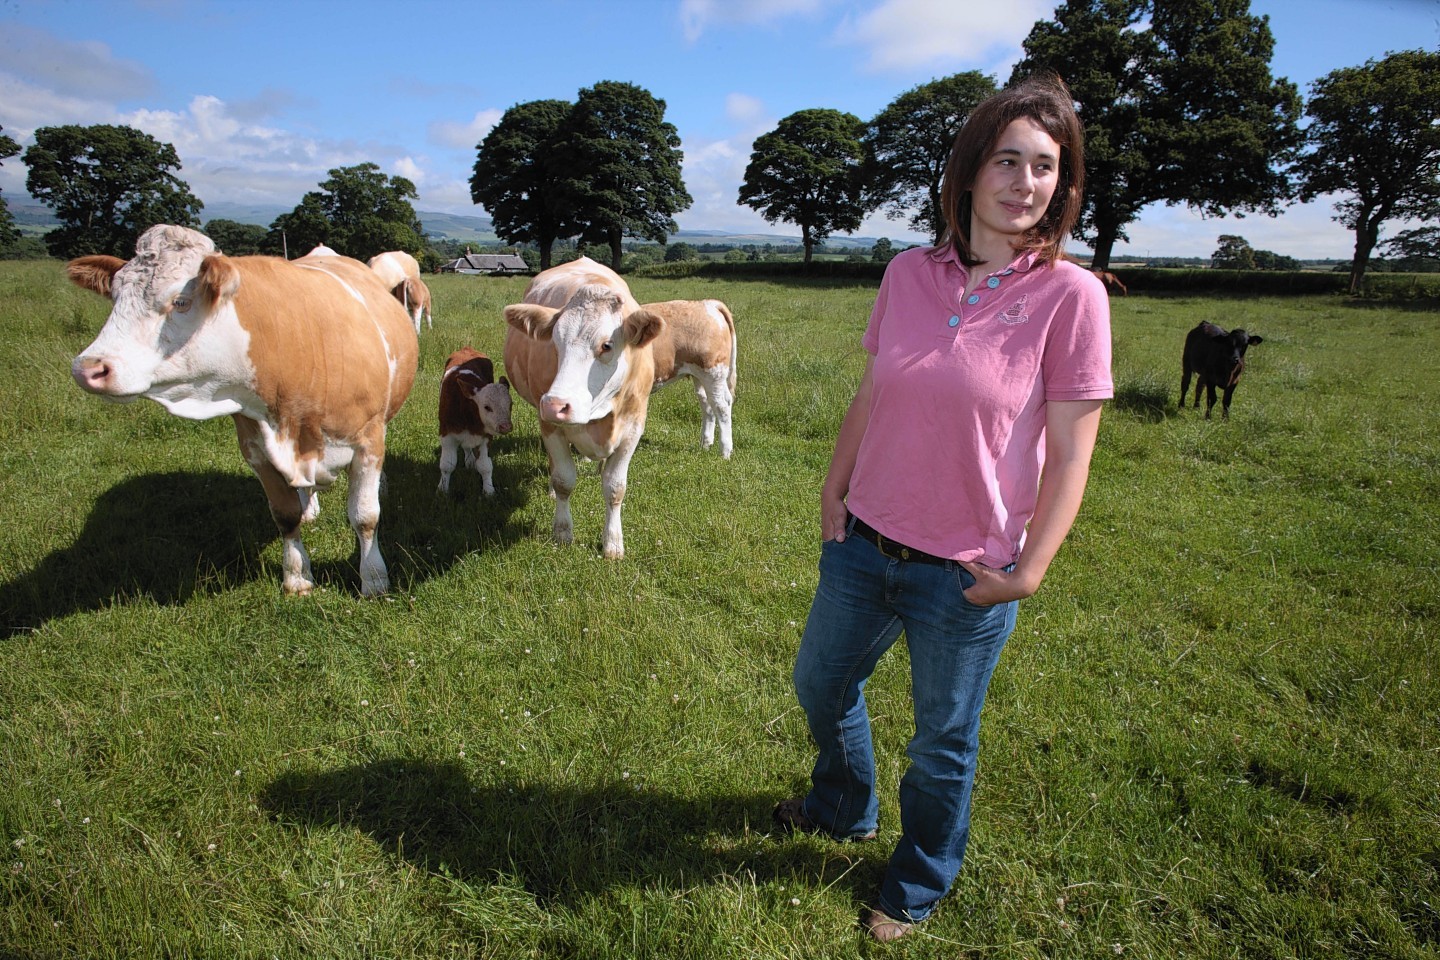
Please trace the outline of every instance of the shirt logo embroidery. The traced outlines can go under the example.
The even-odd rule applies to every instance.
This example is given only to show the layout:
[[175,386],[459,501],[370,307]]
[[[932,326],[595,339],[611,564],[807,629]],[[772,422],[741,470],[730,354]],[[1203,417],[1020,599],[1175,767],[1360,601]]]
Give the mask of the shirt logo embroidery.
[[1012,325],[1026,323],[1030,319],[1026,309],[1029,294],[1025,294],[1015,303],[996,314],[996,318],[1005,324]]

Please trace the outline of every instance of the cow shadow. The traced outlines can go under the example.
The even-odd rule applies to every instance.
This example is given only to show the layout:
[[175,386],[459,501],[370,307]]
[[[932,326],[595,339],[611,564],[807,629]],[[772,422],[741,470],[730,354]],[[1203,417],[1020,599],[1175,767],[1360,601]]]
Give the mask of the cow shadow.
[[127,478],[97,497],[80,533],[69,547],[52,552],[31,570],[0,585],[0,636],[13,636],[72,613],[95,610],[119,602],[145,598],[162,605],[181,603],[198,591],[215,591],[253,578],[260,567],[259,554],[278,535],[257,480],[247,475],[209,471],[156,473]]
[[282,828],[358,830],[393,857],[426,872],[469,883],[493,883],[498,876],[515,877],[539,903],[572,906],[611,887],[653,884],[673,889],[706,878],[753,876],[758,884],[798,874],[853,886],[857,899],[872,890],[884,865],[883,853],[858,871],[854,863],[872,850],[768,836],[773,795],[686,797],[620,780],[614,787],[580,788],[540,784],[478,784],[454,761],[395,758],[334,769],[286,772],[261,790],[258,806]]
[[[145,598],[161,606],[182,604],[197,593],[217,593],[260,577],[272,577],[279,591],[279,566],[262,562],[261,554],[278,536],[260,483],[249,473],[175,472],[139,475],[120,481],[96,499],[77,538],[67,547],[52,552],[31,570],[0,584],[0,638],[31,631],[56,618]],[[438,466],[394,455],[386,460],[379,539],[394,585],[414,584],[442,574],[474,550],[503,547],[533,532],[512,522],[511,515],[526,501],[533,464],[522,457],[497,458],[495,470],[496,496],[482,497],[478,475],[456,469],[452,498],[437,494]],[[313,576],[319,586],[360,592],[356,550],[343,555],[316,555],[314,524],[307,524],[304,538],[311,551]],[[321,495],[322,513],[345,512],[346,484],[342,483]]]

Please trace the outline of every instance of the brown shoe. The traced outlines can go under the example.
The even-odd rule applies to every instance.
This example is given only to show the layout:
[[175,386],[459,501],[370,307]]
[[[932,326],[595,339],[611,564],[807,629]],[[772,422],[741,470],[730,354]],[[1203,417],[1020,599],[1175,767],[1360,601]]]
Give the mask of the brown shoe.
[[[829,836],[828,832],[805,815],[803,798],[796,797],[781,801],[772,812],[772,818],[776,825],[789,834],[797,832]],[[868,841],[876,838],[876,831],[871,831],[863,835],[846,839],[854,841]]]
[[862,913],[861,922],[869,936],[879,943],[889,943],[902,937],[911,932],[915,924],[896,919],[878,909],[867,909]]

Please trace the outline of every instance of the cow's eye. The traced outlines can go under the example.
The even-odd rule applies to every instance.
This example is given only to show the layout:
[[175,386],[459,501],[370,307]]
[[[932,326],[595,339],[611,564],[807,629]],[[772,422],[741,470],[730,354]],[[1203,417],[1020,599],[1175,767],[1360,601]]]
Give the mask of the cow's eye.
[[191,305],[191,298],[183,295],[175,298],[172,303],[173,309],[179,312],[187,312]]
[[613,342],[608,340],[602,344],[600,348],[601,353],[610,353],[613,349]]

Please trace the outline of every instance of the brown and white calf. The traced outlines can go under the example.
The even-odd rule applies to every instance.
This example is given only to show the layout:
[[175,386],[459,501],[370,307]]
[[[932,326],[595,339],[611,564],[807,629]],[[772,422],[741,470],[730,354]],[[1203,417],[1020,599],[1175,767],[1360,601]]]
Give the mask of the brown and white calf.
[[656,370],[651,346],[664,327],[663,319],[638,305],[620,276],[586,257],[544,271],[531,281],[521,303],[504,308],[508,325],[503,364],[518,394],[538,411],[542,441],[549,459],[551,487],[556,503],[552,535],[563,544],[574,540],[569,501],[578,480],[574,452],[600,463],[606,517],[601,549],[607,559],[624,556],[621,514],[630,461],[643,432]]
[[317,253],[292,261],[266,256],[227,257],[217,253],[209,237],[188,228],[160,224],[143,233],[132,261],[97,255],[71,260],[66,269],[75,284],[112,298],[113,308],[97,338],[72,363],[72,376],[83,390],[120,402],[146,396],[180,417],[199,420],[232,415],[242,454],[261,482],[283,541],[283,589],[290,594],[307,594],[315,587],[300,526],[319,512],[318,491],[328,486],[342,469],[349,473],[348,517],[358,539],[362,594],[373,595],[388,590],[388,572],[375,539],[387,424],[408,397],[417,370],[418,344],[410,319],[371,269],[354,259]]
[[428,329],[433,329],[433,319],[431,315],[431,295],[428,288],[421,279],[419,264],[412,255],[403,251],[391,251],[378,254],[369,260],[368,264],[381,278],[385,285],[402,304],[413,321],[416,333],[420,333],[422,316]]
[[661,317],[665,323],[653,346],[657,389],[683,377],[692,379],[702,410],[702,449],[708,449],[713,445],[718,425],[722,457],[728,459],[733,451],[732,410],[736,384],[737,339],[733,317],[727,305],[715,298],[697,301],[677,300],[645,304],[644,309]]
[[439,492],[448,494],[452,475],[460,450],[464,451],[467,468],[474,468],[481,475],[483,492],[486,496],[495,494],[493,482],[493,462],[489,455],[488,445],[490,439],[510,432],[512,404],[509,381],[504,377],[495,380],[493,363],[489,357],[469,347],[462,347],[447,359],[441,383],[438,414],[441,449]]

